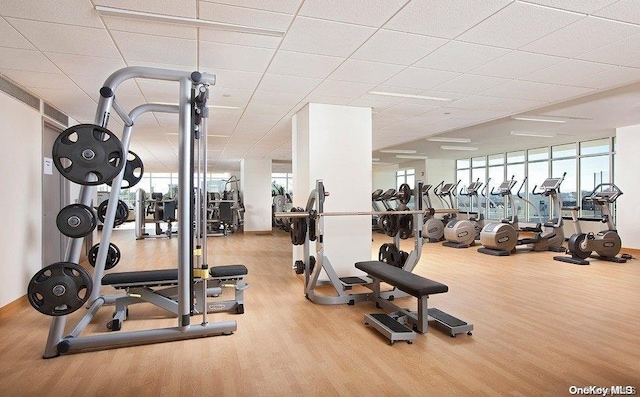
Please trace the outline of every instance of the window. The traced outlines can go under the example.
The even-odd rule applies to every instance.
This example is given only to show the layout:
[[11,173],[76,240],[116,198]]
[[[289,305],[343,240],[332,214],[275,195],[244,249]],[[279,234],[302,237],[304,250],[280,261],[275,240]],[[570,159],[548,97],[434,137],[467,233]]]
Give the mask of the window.
[[587,155],[609,153],[610,149],[610,141],[608,137],[604,139],[596,140],[592,141],[580,142],[580,155]]
[[507,163],[513,163],[524,162],[525,160],[525,152],[523,151],[517,151],[515,152],[511,152],[507,153]]
[[573,144],[560,145],[556,146],[552,146],[552,158],[559,158],[576,156],[576,144],[572,143]]
[[397,178],[397,184],[396,189],[399,189],[400,185],[404,184],[402,183],[406,183],[412,188],[414,188],[415,178],[415,169],[407,169],[405,170],[400,170],[396,172]]
[[598,207],[589,201],[585,201],[585,197],[589,196],[593,189],[601,183],[606,183],[610,182],[609,162],[609,154],[604,155],[585,157],[580,158],[580,180],[581,216],[586,217],[600,218],[602,214]]
[[[504,173],[505,167],[501,165],[499,166],[493,166],[489,167],[488,176],[488,185],[485,194],[487,194],[489,199],[489,207],[488,212],[486,215],[488,219],[502,219],[504,216],[502,197],[498,196],[491,196],[490,193],[493,189],[498,187],[504,180]],[[482,201],[485,202],[486,198]]]
[[[539,186],[544,180],[548,178],[549,170],[549,165],[548,161],[543,161],[541,162],[532,162],[527,164],[527,174],[531,184],[532,183]],[[528,218],[536,222],[541,222],[543,223],[548,221],[550,216],[549,200],[542,196],[532,196],[529,191],[529,199],[537,208],[539,215],[539,219],[535,212],[529,212],[530,216]]]
[[[293,190],[293,173],[272,173],[272,184],[276,185],[272,187],[272,195],[276,194],[285,193],[292,194]],[[284,192],[273,192],[275,186],[279,191],[281,188]]]
[[[521,222],[527,220],[527,214],[528,206],[526,201],[519,199],[517,195],[519,187],[523,186],[521,194],[522,194],[524,198],[527,198],[526,194],[527,192],[527,186],[525,180],[525,163],[519,164],[511,164],[507,165],[507,177],[509,180],[513,176],[517,182],[514,187],[512,191],[513,197],[515,203],[516,209],[516,214]],[[525,182],[524,187],[523,182]]]
[[496,155],[490,155],[488,158],[488,163],[490,166],[495,165],[500,165],[504,164],[504,154],[498,154]]
[[486,166],[486,157],[475,157],[477,158],[472,158],[472,167],[482,167]]
[[547,160],[549,156],[548,150],[548,146],[543,148],[539,148],[533,149],[528,150],[528,161],[530,161]]
[[458,159],[456,162],[456,168],[458,169],[465,168],[469,168],[470,166],[470,160],[468,159]]

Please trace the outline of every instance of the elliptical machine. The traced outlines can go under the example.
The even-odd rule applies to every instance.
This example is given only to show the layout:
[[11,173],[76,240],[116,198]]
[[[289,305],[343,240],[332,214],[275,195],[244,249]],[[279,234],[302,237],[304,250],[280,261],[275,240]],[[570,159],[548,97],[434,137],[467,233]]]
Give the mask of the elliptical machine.
[[422,237],[427,241],[432,243],[437,242],[442,240],[444,233],[444,223],[439,219],[435,218],[435,211],[431,201],[429,192],[433,185],[423,185],[423,200],[426,205],[426,210],[424,223],[422,229]]
[[[484,183],[479,182],[479,177],[476,182],[471,183],[466,189],[466,192],[461,191],[460,194],[469,197],[469,203],[467,209],[467,213],[468,219],[457,219],[455,218],[448,222],[444,229],[444,237],[447,241],[443,242],[443,246],[455,248],[467,248],[475,244],[475,240],[479,238],[480,232],[484,225],[484,215],[481,213],[478,192]],[[476,199],[478,208],[477,217],[471,216],[471,212],[473,204],[474,196]]]
[[[581,265],[588,265],[591,263],[585,259],[589,257],[619,263],[625,263],[626,259],[616,256],[619,252],[622,246],[620,237],[613,222],[610,207],[623,193],[614,183],[600,183],[585,199],[586,202],[590,202],[594,205],[600,207],[602,214],[602,222],[607,224],[607,230],[601,231],[596,234],[590,233],[586,234],[582,232],[579,222],[578,213],[580,207],[576,206],[572,207],[563,207],[562,210],[571,211],[572,221],[576,232],[569,238],[567,252],[572,256],[555,256],[554,259],[560,261]],[[611,189],[603,190],[599,190],[604,187],[608,187]],[[592,255],[592,251],[596,251],[598,255]]]

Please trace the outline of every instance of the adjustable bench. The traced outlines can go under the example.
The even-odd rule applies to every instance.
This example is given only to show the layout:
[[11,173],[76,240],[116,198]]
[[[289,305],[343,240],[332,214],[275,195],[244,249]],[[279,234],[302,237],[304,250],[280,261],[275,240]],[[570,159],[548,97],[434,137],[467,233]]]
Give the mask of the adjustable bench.
[[[151,303],[172,313],[177,315],[178,309],[177,295],[178,275],[178,269],[168,269],[164,270],[157,270],[111,273],[104,276],[101,281],[101,285],[109,285],[117,289],[124,289],[128,292],[126,296],[120,297],[115,300],[115,312],[111,321],[107,324],[107,328],[114,331],[120,330],[123,321],[127,318],[129,305],[146,302]],[[244,277],[248,272],[244,265],[227,265],[225,266],[216,266],[209,269],[210,278],[207,279],[206,297],[204,296],[201,288],[194,288],[196,299],[195,311],[202,312],[206,308],[207,312],[229,311],[234,310],[239,314],[244,313],[243,291],[249,286],[244,281]],[[233,286],[235,290],[235,301],[207,301],[207,297],[217,297],[221,295],[223,287]]]
[[[433,308],[429,309],[427,303],[429,295],[448,292],[448,286],[443,284],[379,261],[356,262],[355,267],[367,273],[373,281],[371,285],[372,293],[370,298],[376,305],[392,312],[388,314],[365,314],[365,324],[370,325],[389,338],[391,345],[397,340],[404,340],[411,344],[416,335],[414,330],[423,334],[428,331],[428,321],[430,317],[449,332],[452,338],[461,333],[471,334],[473,326],[440,310]],[[381,296],[380,283],[384,282],[408,294],[418,298],[418,308],[417,312],[401,308]]]

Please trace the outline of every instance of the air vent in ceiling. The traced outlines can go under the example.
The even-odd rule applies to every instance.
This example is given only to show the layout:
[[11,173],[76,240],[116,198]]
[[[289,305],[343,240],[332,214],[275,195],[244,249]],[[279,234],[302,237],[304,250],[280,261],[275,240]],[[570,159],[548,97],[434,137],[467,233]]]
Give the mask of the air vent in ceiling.
[[33,95],[16,85],[12,82],[0,76],[0,90],[31,107],[39,111],[40,111],[40,99]]
[[57,121],[63,125],[64,127],[68,126],[69,121],[69,117],[65,114],[54,108],[50,105],[48,103],[44,102],[44,106],[43,108],[44,114],[52,119]]

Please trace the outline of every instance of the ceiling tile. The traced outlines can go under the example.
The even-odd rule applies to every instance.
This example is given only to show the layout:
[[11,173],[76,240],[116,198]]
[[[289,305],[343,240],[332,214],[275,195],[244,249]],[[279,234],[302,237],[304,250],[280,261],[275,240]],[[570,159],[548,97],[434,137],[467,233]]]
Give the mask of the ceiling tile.
[[303,99],[303,104],[312,103],[326,104],[339,105],[346,105],[350,103],[352,99],[345,97],[329,96],[316,94],[312,93],[307,96]]
[[351,106],[366,107],[372,108],[374,114],[382,111],[396,104],[402,102],[397,100],[393,101],[389,101],[381,97],[377,97],[373,95],[366,95],[366,94],[348,104]]
[[574,80],[573,85],[578,86],[600,89],[610,88],[622,85],[634,83],[640,81],[640,69],[623,67],[610,65],[607,65],[608,69],[604,71],[586,76],[581,79]]
[[474,94],[485,90],[508,81],[507,79],[495,77],[467,74],[463,74],[435,87],[436,90],[458,93]]
[[271,11],[293,14],[297,11],[303,0],[201,0],[200,3],[210,2],[233,5],[237,6],[257,9]]
[[615,65],[635,67],[640,66],[640,48],[637,44],[640,39],[640,35],[635,35],[611,44],[599,48],[590,52],[577,56],[576,58],[590,61],[599,62]]
[[9,25],[5,19],[0,18],[0,47],[5,47],[25,49],[35,49],[21,34],[10,25]]
[[594,91],[588,88],[563,86],[517,80],[515,80],[482,92],[484,95],[508,98],[521,99],[545,102],[556,102],[562,100],[566,100],[575,97]]
[[584,82],[584,78],[588,76],[615,68],[614,66],[598,63],[570,59],[562,62],[526,75],[520,78],[523,80],[563,85],[576,86],[580,86],[579,83]]
[[356,0],[341,0],[338,6],[334,0],[306,0],[300,10],[298,15],[361,25],[380,27],[403,6],[409,1],[407,0],[370,0],[366,1]]
[[365,43],[354,53],[352,58],[357,59],[396,64],[407,65],[411,65],[447,42],[447,40],[408,33],[385,30],[379,30]]
[[281,37],[251,34],[210,29],[199,29],[199,39],[202,41],[249,46],[252,47],[269,48],[276,49],[280,43]]
[[349,56],[369,38],[375,31],[373,28],[308,18],[301,17],[297,17],[285,37],[281,45],[282,50],[286,50],[323,55],[345,57]]
[[425,0],[423,1],[413,1],[406,6],[388,23],[384,27],[389,29],[446,38],[453,38],[482,21],[510,3],[512,0],[487,0],[470,2],[462,1],[451,1]]
[[168,69],[178,70],[187,72],[191,72],[197,69],[197,64],[195,59],[191,60],[180,60],[185,64],[178,64],[155,62],[149,62],[134,60],[127,60],[128,66],[138,66],[155,68]]
[[[183,39],[133,33],[114,31],[112,34],[122,53],[126,61],[139,61],[159,63],[180,64],[188,65],[195,63],[196,53],[196,41]],[[171,48],[171,51],[166,50]]]
[[594,89],[587,88],[583,87],[571,87],[565,86],[553,85],[549,87],[537,96],[534,95],[527,99],[554,102],[563,101],[588,94],[594,92]]
[[74,55],[49,52],[44,52],[45,56],[48,58],[63,72],[68,75],[81,76],[92,76],[99,80],[103,81],[111,74],[117,70],[126,66],[122,59],[93,57],[81,55]]
[[90,2],[85,0],[65,0],[63,7],[58,0],[44,0],[34,1],[26,3],[22,0],[2,0],[0,3],[0,15],[10,17],[33,20],[53,22],[69,25],[84,26],[100,28],[103,26],[101,21]]
[[279,30],[285,31],[288,27],[292,19],[292,15],[288,14],[254,9],[229,5],[206,2],[200,2],[198,11],[200,19],[236,25]]
[[63,74],[55,73],[45,73],[29,71],[13,70],[3,70],[2,73],[10,79],[22,86],[29,89],[34,88],[43,88],[57,90],[72,90],[77,88],[73,81]]
[[244,108],[253,94],[253,90],[236,89],[220,87],[213,87],[210,91],[209,103],[212,105],[229,106]]
[[582,18],[581,15],[525,3],[514,2],[469,30],[458,37],[459,40],[502,47],[515,49],[527,44]]
[[500,48],[475,44],[456,41],[450,41],[416,63],[415,66],[428,68],[461,72],[466,72],[493,60],[509,52],[509,50]]
[[550,56],[517,51],[513,51],[471,71],[474,74],[508,78],[517,78],[536,71],[553,65],[563,61],[564,58]]
[[351,59],[347,59],[344,63],[337,68],[329,77],[330,79],[335,80],[357,82],[375,84],[379,84],[403,70],[405,66]]
[[207,68],[215,68],[232,70],[260,72],[264,72],[274,52],[270,49],[250,47],[216,43],[200,42],[200,59],[199,66]]
[[248,72],[215,68],[206,68],[202,67],[198,70],[202,72],[207,72],[216,75],[216,82],[215,87],[242,89],[252,90],[256,88],[259,82],[262,77],[262,73],[254,72]]
[[408,103],[401,103],[385,109],[383,113],[389,115],[394,115],[415,116],[431,111],[439,107],[431,105]]
[[393,86],[413,88],[424,91],[430,89],[454,78],[460,75],[460,73],[438,70],[413,67],[409,67],[404,70],[393,77],[384,82],[383,86]]
[[267,72],[275,74],[317,78],[324,79],[337,67],[344,61],[344,58],[333,57],[284,51],[278,51],[272,61]]
[[303,94],[305,95],[311,92],[323,80],[314,78],[278,75],[272,74],[265,74],[260,82],[259,89],[265,91],[282,92],[286,93]]
[[160,1],[136,0],[93,0],[94,4],[105,6],[130,10],[176,16],[195,18],[196,16],[196,2],[192,0],[182,0]]
[[252,101],[246,108],[246,115],[267,115],[276,116],[279,118],[281,118],[287,114],[291,110],[292,106],[288,105],[280,105],[261,103],[257,103]]
[[291,93],[277,92],[263,91],[257,90],[251,99],[251,102],[256,104],[279,105],[292,107],[302,100],[306,93]]
[[636,34],[640,34],[640,27],[591,17],[587,17],[579,21],[550,34],[521,48],[522,50],[545,54],[569,57],[574,57]]
[[107,31],[104,29],[75,26],[27,20],[11,18],[6,20],[34,45],[41,51],[50,51],[71,54],[97,56],[112,58],[119,58],[120,56]]
[[170,37],[195,40],[197,39],[198,33],[198,29],[194,27],[189,27],[157,22],[138,20],[136,20],[134,24],[130,19],[111,17],[104,17],[105,24],[109,30],[153,35]]
[[519,99],[508,99],[502,103],[496,104],[491,106],[491,109],[497,111],[503,111],[507,112],[516,113],[529,110],[543,106],[547,102]]
[[581,0],[525,0],[529,2],[570,11],[586,13],[590,14],[618,0],[591,0],[587,1]]
[[10,69],[49,73],[60,73],[59,69],[40,52],[31,50],[7,48],[0,47],[0,69]]
[[594,13],[594,15],[632,23],[640,24],[640,5],[637,0],[620,0]]
[[351,98],[352,100],[357,98],[366,93],[376,86],[373,84],[369,84],[352,82],[329,80],[327,79],[320,84],[313,92],[314,95],[325,96],[331,96]]
[[447,104],[446,105],[447,108],[451,108],[472,109],[476,110],[489,109],[493,109],[499,105],[503,104],[510,100],[504,98],[484,96],[478,95],[474,95],[463,98]]

